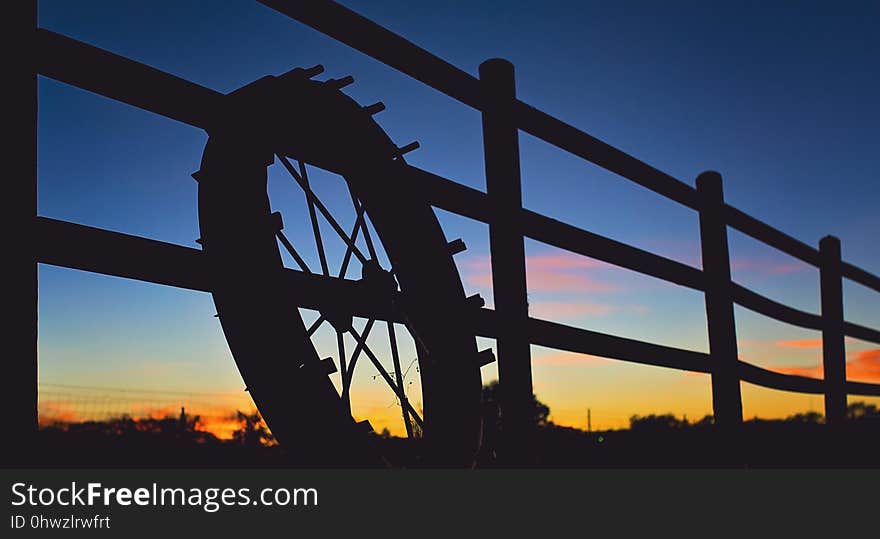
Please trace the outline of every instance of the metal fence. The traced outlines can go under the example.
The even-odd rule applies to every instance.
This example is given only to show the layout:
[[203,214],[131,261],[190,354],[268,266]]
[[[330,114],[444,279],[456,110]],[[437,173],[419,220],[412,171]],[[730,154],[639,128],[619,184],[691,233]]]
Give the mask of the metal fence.
[[177,419],[182,416],[197,427],[223,439],[231,438],[234,431],[240,428],[242,423],[237,413],[253,414],[255,406],[246,393],[208,393],[76,385],[44,382],[39,387],[40,428],[50,427],[65,428],[74,423],[122,421],[128,419],[135,421]]
[[[482,113],[487,189],[485,193],[410,165],[410,171],[433,206],[489,224],[495,310],[481,309],[476,318],[476,334],[497,338],[500,381],[505,387],[505,422],[512,433],[527,427],[524,409],[532,395],[530,344],[650,365],[711,374],[714,417],[718,425],[735,425],[742,421],[740,381],[778,390],[825,395],[825,417],[832,425],[845,420],[847,394],[880,396],[880,385],[846,380],[845,336],[880,344],[880,331],[844,320],[841,281],[847,278],[880,293],[880,278],[840,259],[840,240],[828,235],[814,248],[724,203],[721,175],[711,172],[699,175],[695,188],[515,98],[513,66],[499,59],[481,64],[478,79],[333,1],[261,0],[266,5],[400,71]],[[524,242],[526,237],[704,293],[709,335],[709,354],[639,341],[532,318],[527,311]],[[703,268],[699,269],[558,221],[522,208],[518,140],[521,130],[699,213]],[[209,127],[223,97],[221,93],[42,28],[32,36],[36,61],[24,90],[35,89],[35,73],[201,128]],[[35,259],[39,262],[197,290],[210,290],[200,250],[45,218],[36,217]],[[732,282],[727,239],[728,226],[819,269],[821,278],[821,314],[810,313],[787,306]],[[738,360],[734,304],[780,321],[822,332],[824,379],[778,373]],[[393,319],[393,313],[378,312],[350,281],[320,278],[289,269],[289,281],[303,307],[317,309],[324,305],[346,303],[353,313],[376,319]],[[35,360],[15,369],[23,383],[15,388],[17,398],[36,401]]]

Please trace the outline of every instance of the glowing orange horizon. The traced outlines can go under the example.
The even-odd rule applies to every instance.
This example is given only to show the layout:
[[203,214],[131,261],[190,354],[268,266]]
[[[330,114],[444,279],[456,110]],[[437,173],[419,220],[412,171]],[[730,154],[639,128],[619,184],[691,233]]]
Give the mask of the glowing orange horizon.
[[[244,422],[237,417],[238,409],[230,409],[225,413],[201,413],[197,407],[192,409],[186,409],[186,416],[188,420],[193,421],[195,430],[211,434],[221,440],[231,440],[236,431],[242,428]],[[121,418],[122,414],[108,414],[104,417],[96,417],[78,412],[70,405],[61,401],[46,400],[40,402],[40,413],[38,419],[38,423],[41,428],[57,425],[67,425],[92,421],[98,422],[109,421]],[[142,405],[136,405],[131,408],[140,412],[128,413],[124,416],[136,421],[171,419],[179,418],[180,413],[180,407],[171,405],[154,408],[148,408]],[[256,410],[248,412],[254,414]]]
[[[550,407],[550,420],[559,425],[586,430],[586,409],[592,409],[592,425],[595,430],[628,428],[629,416],[671,413],[694,420],[711,413],[711,396],[708,375],[653,367],[563,351],[535,350],[533,360],[536,397]],[[742,388],[745,417],[781,418],[809,410],[822,412],[821,396],[775,391],[743,383]],[[229,440],[242,425],[236,416],[236,410],[251,410],[254,404],[244,395],[232,402],[206,407],[196,403],[185,403],[188,419],[198,416],[197,429],[212,434],[221,440]],[[394,436],[405,436],[399,407],[390,406],[383,397],[372,402],[353,402],[355,419],[368,419],[378,433],[386,428]],[[44,397],[40,401],[40,426],[106,419],[111,416],[94,417],[78,412],[71,403]],[[848,353],[847,374],[848,379],[869,382],[880,382],[880,347]],[[126,413],[134,419],[159,419],[180,416],[180,405],[151,406],[149,401],[128,403]],[[822,378],[821,364],[812,366],[796,365],[767,365],[771,369],[781,373]],[[813,345],[812,340],[790,341],[798,344],[782,347],[807,349]],[[854,397],[850,399],[880,403],[880,399]],[[767,346],[774,347],[785,341],[766,341]],[[662,386],[667,389],[660,392],[652,390]],[[372,392],[363,397],[374,397]]]

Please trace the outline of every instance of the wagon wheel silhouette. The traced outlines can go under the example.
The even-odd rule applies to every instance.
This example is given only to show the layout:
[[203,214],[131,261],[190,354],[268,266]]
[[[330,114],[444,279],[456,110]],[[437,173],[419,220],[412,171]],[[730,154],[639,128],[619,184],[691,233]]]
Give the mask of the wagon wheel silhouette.
[[[461,244],[448,244],[432,209],[409,176],[403,154],[415,145],[399,149],[371,117],[384,106],[362,107],[340,90],[353,79],[311,80],[324,69],[318,66],[265,77],[227,95],[220,121],[210,129],[199,172],[193,174],[199,183],[199,221],[202,247],[209,262],[213,299],[230,349],[253,400],[279,442],[305,463],[369,465],[383,460],[370,443],[363,424],[356,424],[351,415],[351,389],[357,370],[373,363],[373,377],[388,385],[392,402],[396,399],[409,436],[415,430],[423,434],[418,444],[424,463],[469,466],[478,448],[481,432],[479,355],[467,313],[475,308],[465,293],[452,257]],[[354,228],[346,228],[315,192],[318,184],[308,171],[331,171],[343,179],[355,213]],[[277,159],[305,200],[308,215],[273,212],[267,188],[267,170]],[[408,332],[417,348],[423,418],[409,394],[413,373],[400,356],[399,344]],[[311,229],[321,268],[310,267],[285,231],[296,232]],[[336,357],[321,359],[313,338],[322,326],[336,332]],[[310,298],[320,303],[318,318],[307,325],[298,308]],[[368,333],[387,332],[387,347],[384,353],[368,343]],[[330,241],[341,242],[344,253],[340,267],[332,267]],[[292,270],[284,268],[284,259],[293,259],[304,287],[291,287]],[[376,320],[376,313],[387,313],[399,323]],[[360,280],[341,279],[360,266]],[[365,324],[352,323],[354,315],[368,318]]]

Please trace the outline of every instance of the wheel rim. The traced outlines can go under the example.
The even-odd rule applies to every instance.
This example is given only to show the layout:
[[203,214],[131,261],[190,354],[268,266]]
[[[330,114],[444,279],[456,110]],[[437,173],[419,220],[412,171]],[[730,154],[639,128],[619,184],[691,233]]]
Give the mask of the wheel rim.
[[[396,395],[402,409],[401,418],[409,435],[414,427],[424,428],[427,463],[465,465],[472,463],[480,438],[480,374],[463,288],[435,214],[408,177],[406,163],[385,133],[357,104],[330,82],[317,82],[299,74],[278,77],[267,77],[228,96],[229,118],[222,127],[211,131],[199,174],[199,209],[203,248],[211,262],[214,301],[232,354],[257,406],[280,441],[306,461],[321,463],[372,463],[378,460],[349,413],[350,391],[358,358],[366,358]],[[395,324],[368,320],[362,328],[348,327],[349,309],[326,304],[317,321],[308,328],[295,307],[296,299],[278,297],[286,282],[281,249],[305,272],[334,280],[358,262],[374,308],[399,315],[416,343],[425,419],[413,407],[407,395]],[[266,169],[274,155],[306,195],[309,223],[313,231],[321,269],[311,268],[271,215]],[[355,224],[348,233],[312,190],[306,161],[344,176],[355,212]],[[310,338],[326,320],[337,333],[337,357],[341,395],[337,392]],[[345,245],[342,271],[333,276],[317,220],[322,216]],[[367,340],[375,324],[387,325],[391,369],[385,369]],[[380,245],[393,267],[393,275],[375,266]],[[307,136],[289,126],[292,120],[310,128]],[[346,347],[344,333],[354,340],[354,348]],[[296,167],[287,157],[298,159]]]

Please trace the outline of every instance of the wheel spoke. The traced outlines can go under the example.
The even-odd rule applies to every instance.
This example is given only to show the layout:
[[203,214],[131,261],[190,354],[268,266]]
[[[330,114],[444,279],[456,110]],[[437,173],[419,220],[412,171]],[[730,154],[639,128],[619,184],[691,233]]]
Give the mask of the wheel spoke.
[[401,405],[402,415],[408,438],[413,438],[412,427],[407,406],[404,405],[404,401],[407,400],[401,367],[394,323],[390,321],[386,321],[387,326],[392,357],[397,386],[399,387],[402,395]]
[[[322,272],[325,276],[329,276],[329,268],[318,221],[314,202],[310,196],[306,195],[306,200],[316,246],[320,261]],[[304,184],[310,188],[310,184],[305,165],[303,161],[299,161],[300,175]]]
[[[352,231],[351,238],[352,244],[356,243],[359,231],[362,226],[363,220],[363,209],[358,211],[354,227]],[[341,267],[338,277],[340,278],[344,278],[352,255],[352,250],[350,246],[346,250]]]
[[358,247],[352,241],[329,211],[312,190],[302,175],[295,170],[287,158],[280,154],[276,154],[283,165],[304,191],[307,197],[323,215],[327,221],[345,243],[351,248],[353,253],[359,260],[364,265],[368,260]]
[[[355,366],[363,350],[363,345],[359,342],[358,342],[348,366],[348,377],[346,382],[350,387]],[[367,323],[365,326],[363,334],[363,340],[366,341],[375,322],[375,319],[368,319]]]
[[412,417],[420,427],[423,427],[423,422],[418,413],[414,410],[401,389],[397,386],[376,356],[354,328],[350,328],[349,333],[354,337],[357,342],[363,346],[364,352],[374,365],[387,384],[398,397],[403,406],[408,410]]
[[309,328],[308,327],[307,334],[310,338],[314,333],[320,326],[325,320],[324,316],[321,314]]
[[366,222],[364,215],[365,209],[362,202],[358,200],[349,186],[349,192],[358,217],[358,220],[364,233],[364,237],[371,259],[378,260],[378,259],[372,237]]
[[[331,277],[318,217],[319,212],[347,246],[337,278],[345,278],[353,256],[363,265],[372,260],[378,261],[376,247],[365,216],[365,205],[356,197],[349,184],[348,189],[356,215],[350,235],[345,231],[311,187],[305,163],[298,160],[298,171],[291,161],[281,154],[276,154],[283,166],[304,192],[322,273],[326,277]],[[360,356],[366,355],[397,398],[401,411],[408,439],[414,436],[414,422],[422,429],[423,421],[408,399],[405,386],[406,375],[401,368],[400,355],[395,325],[391,320],[386,322],[394,371],[389,373],[369,346],[367,340],[376,320],[368,319],[362,334],[352,327],[347,330],[357,343],[348,359],[344,339],[345,331],[336,330],[337,347],[342,385],[341,398],[351,414],[351,402],[350,397],[354,371]],[[278,238],[304,272],[312,274],[305,261],[285,235],[279,231]],[[326,320],[322,313],[306,331],[311,337]],[[407,322],[406,328],[413,337],[421,355],[422,347],[417,335]],[[370,260],[357,245],[361,230]]]
[[303,258],[301,257],[292,244],[284,234],[280,230],[276,232],[276,235],[280,241],[284,246],[289,253],[294,259],[303,271],[308,274],[312,273]]
[[340,371],[343,382],[342,400],[349,414],[351,413],[350,395],[348,389],[349,386],[344,382],[346,378],[347,374],[346,358],[344,338],[344,333],[338,330],[336,330],[338,353],[339,353]]

